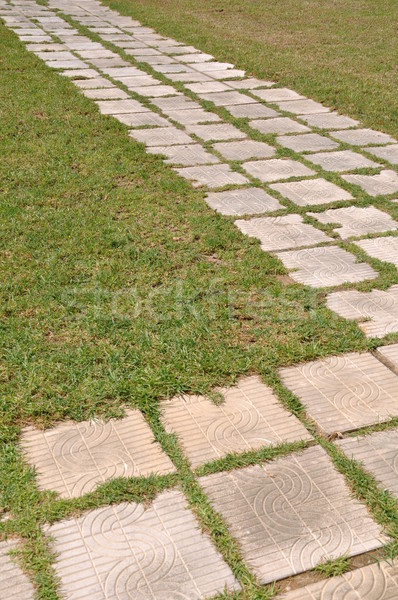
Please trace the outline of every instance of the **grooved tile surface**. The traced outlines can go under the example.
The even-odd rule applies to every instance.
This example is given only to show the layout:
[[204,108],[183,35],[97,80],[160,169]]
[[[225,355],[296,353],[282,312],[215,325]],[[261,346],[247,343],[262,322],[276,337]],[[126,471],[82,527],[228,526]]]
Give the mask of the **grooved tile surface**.
[[247,136],[233,125],[226,123],[221,124],[209,125],[188,125],[187,130],[205,141],[213,141],[235,139],[242,139]]
[[101,114],[108,115],[127,113],[140,113],[148,111],[150,110],[135,100],[130,99],[128,100],[121,100],[97,101]]
[[17,545],[15,541],[0,541],[0,600],[33,600],[35,593],[33,585],[25,574],[9,555],[10,551],[15,549]]
[[241,93],[237,91],[227,91],[225,92],[203,93],[199,96],[204,100],[213,102],[217,106],[225,106],[257,103],[255,99],[245,94]]
[[304,135],[291,136],[280,136],[276,138],[276,142],[282,146],[298,152],[316,152],[320,150],[331,150],[338,147],[337,143],[326,137],[318,134],[302,134]]
[[280,101],[276,102],[280,109],[285,111],[290,112],[296,115],[307,114],[317,114],[322,113],[329,112],[329,108],[324,106],[319,103],[309,99],[303,99],[305,100],[284,101]]
[[398,284],[384,291],[375,289],[370,292],[344,291],[332,293],[327,296],[327,307],[346,319],[359,321],[358,325],[367,337],[373,337],[380,338],[385,336],[389,333],[398,332]]
[[202,396],[189,396],[177,397],[163,403],[163,424],[168,432],[176,433],[193,468],[225,456],[230,453],[241,452],[258,449],[262,447],[300,440],[308,440],[312,439],[299,420],[283,408],[270,388],[262,383],[259,377],[253,376],[241,380],[236,386],[221,390],[225,402],[219,406]]
[[162,127],[164,128],[146,129],[130,132],[129,135],[139,142],[143,142],[148,146],[169,146],[181,144],[187,144],[194,143],[194,140],[184,132],[174,127]]
[[161,154],[169,157],[164,161],[168,164],[190,166],[212,164],[220,162],[218,158],[208,152],[199,144],[190,144],[192,145],[158,146],[148,148],[148,152],[155,154]]
[[252,158],[267,158],[273,156],[276,151],[273,147],[265,143],[252,140],[241,140],[243,141],[217,143],[213,146],[215,150],[228,160],[243,161]]
[[155,113],[149,112],[145,112],[143,113],[129,113],[125,114],[113,115],[112,116],[122,123],[132,127],[152,126],[165,127],[169,126],[169,122]]
[[347,456],[361,463],[366,471],[372,474],[375,479],[398,499],[398,429],[375,432],[368,435],[348,438],[335,441],[338,446]]
[[370,256],[377,259],[394,264],[398,269],[398,237],[388,236],[385,237],[369,239],[354,242]]
[[142,504],[125,503],[88,512],[79,518],[58,522],[50,528],[49,533],[54,539],[53,548],[58,557],[55,564],[56,572],[61,582],[60,586],[63,597],[69,600],[101,600],[105,598],[123,600],[200,600],[228,590],[238,590],[239,586],[230,570],[205,534],[201,533],[193,514],[188,510],[185,498],[180,491],[168,491],[157,497],[147,510]]
[[261,244],[261,248],[265,251],[273,251],[312,245],[333,240],[324,233],[311,225],[303,223],[303,218],[299,215],[291,214],[286,216],[276,217],[261,217],[248,220],[237,220],[235,223],[242,233],[260,240]]
[[289,593],[278,595],[279,600],[395,600],[398,596],[398,563],[382,562],[363,567],[347,573],[341,576],[331,578],[325,581],[320,581],[309,585],[304,588],[297,589]]
[[353,556],[379,547],[383,542],[383,537],[379,526],[372,521],[365,507],[353,498],[341,474],[336,471],[324,450],[317,446],[261,466],[259,465],[229,472],[224,472],[200,478],[199,482],[216,511],[222,514],[232,534],[237,540],[246,562],[263,583],[269,583],[310,569],[323,560],[344,555]]
[[203,185],[212,189],[222,187],[228,185],[242,185],[249,182],[244,176],[239,173],[232,171],[227,163],[217,165],[190,167],[178,168],[174,169],[182,176],[192,182],[193,187],[198,187]]
[[395,142],[393,138],[387,134],[369,129],[362,128],[358,129],[331,132],[331,136],[345,143],[352,145],[358,145],[358,146],[374,144],[385,144]]
[[270,187],[278,192],[299,206],[314,205],[319,205],[336,201],[352,200],[352,195],[336,185],[321,178],[315,179],[293,182],[289,182],[271,185]]
[[292,90],[285,88],[276,88],[269,90],[256,90],[252,94],[270,103],[275,102],[283,101],[304,99],[304,96],[300,95],[296,92]]
[[358,126],[359,122],[355,120],[345,116],[339,114],[334,112],[330,112],[328,113],[301,115],[300,114],[298,118],[304,121],[309,125],[321,129],[329,130],[336,129],[343,129]]
[[321,213],[307,213],[323,224],[336,223],[342,225],[333,229],[342,239],[346,239],[355,236],[391,231],[397,229],[398,223],[388,214],[372,206],[362,208],[351,206],[346,208],[330,209]]
[[388,362],[393,368],[398,369],[398,344],[389,345],[378,348],[377,353],[387,360]]
[[338,172],[342,172],[354,170],[362,168],[378,168],[380,165],[358,153],[350,150],[342,150],[344,151],[328,152],[321,152],[307,157],[307,160],[322,167],[324,170]]
[[311,131],[308,127],[297,122],[287,117],[278,117],[277,118],[267,119],[265,120],[261,119],[248,122],[251,127],[266,135],[274,134],[301,133]]
[[361,175],[357,174],[347,175],[342,175],[342,178],[348,182],[359,186],[367,193],[372,196],[395,194],[398,190],[398,175],[395,171],[389,170],[383,170],[380,174],[374,175]]
[[377,272],[369,265],[365,263],[357,263],[354,255],[338,247],[322,247],[320,248],[310,248],[296,251],[280,252],[277,255],[286,267],[293,270],[290,274],[291,278],[300,283],[313,287],[323,287],[336,286],[345,283],[350,283],[359,282],[368,279],[373,279],[377,277]]
[[284,208],[276,199],[272,197],[260,188],[253,188],[244,188],[237,190],[231,190],[223,192],[216,192],[208,194],[205,199],[209,206],[221,213],[225,215],[241,215],[258,214],[272,211]]
[[368,152],[395,165],[398,165],[398,144],[388,145],[390,146],[380,147],[367,147],[363,149]]
[[252,176],[264,182],[271,182],[286,179],[293,177],[307,177],[315,174],[315,172],[299,162],[289,159],[271,159],[269,160],[260,160],[247,162],[243,164],[243,168]]
[[183,125],[192,124],[204,123],[209,122],[221,121],[218,115],[202,109],[194,109],[192,110],[188,110],[170,111],[167,113],[170,118],[175,121]]
[[273,117],[277,117],[279,113],[273,109],[267,107],[259,103],[254,104],[228,106],[227,109],[232,115],[238,118],[244,118],[257,119]]
[[398,415],[398,376],[370,354],[349,353],[303,364],[297,366],[280,369],[280,374],[283,384],[292,392],[297,395],[309,414],[326,433],[343,432],[378,423]]
[[100,484],[112,478],[121,477],[145,476],[152,473],[165,474],[175,471],[173,464],[155,440],[152,433],[140,411],[128,411],[126,418],[118,420],[114,419],[107,422],[95,421],[88,421],[80,423],[65,422],[52,429],[43,431],[30,427],[24,429],[21,438],[21,447],[29,464],[36,468],[38,485],[41,490],[48,489],[58,492],[64,498],[76,497],[92,491]]

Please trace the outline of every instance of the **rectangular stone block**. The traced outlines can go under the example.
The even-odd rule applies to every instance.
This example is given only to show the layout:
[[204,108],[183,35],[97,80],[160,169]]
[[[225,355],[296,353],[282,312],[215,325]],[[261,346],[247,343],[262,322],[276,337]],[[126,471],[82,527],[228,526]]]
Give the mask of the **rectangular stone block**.
[[355,243],[357,245],[373,258],[394,264],[398,268],[398,237],[387,236],[385,237],[362,240]]
[[312,127],[316,127],[320,129],[330,130],[333,129],[342,129],[354,127],[359,125],[359,121],[350,118],[339,114],[335,112],[331,112],[327,113],[313,114],[303,115],[299,115],[298,118],[304,121]]
[[233,125],[226,123],[210,125],[191,125],[187,126],[187,131],[197,136],[205,141],[213,141],[235,139],[242,139],[247,136]]
[[302,100],[282,101],[276,102],[280,109],[284,111],[290,112],[296,115],[313,114],[317,114],[329,112],[329,108],[324,106],[319,103],[309,99]]
[[252,94],[268,102],[272,103],[281,101],[296,100],[304,99],[304,96],[300,95],[294,91],[286,88],[276,88],[269,90],[257,90]]
[[329,152],[321,152],[308,156],[307,160],[321,167],[326,171],[341,172],[345,172],[365,168],[377,168],[382,165],[368,159],[361,154],[348,150],[343,151]]
[[253,128],[266,135],[273,134],[302,133],[310,131],[308,127],[286,117],[280,117],[264,120],[260,120],[250,121],[249,125]]
[[198,108],[200,109],[184,110],[168,111],[167,113],[170,118],[175,121],[181,124],[186,125],[198,124],[202,123],[215,122],[220,122],[221,120],[219,116],[214,113]]
[[361,128],[362,129],[357,129],[342,131],[335,131],[329,135],[342,142],[356,146],[362,146],[374,144],[383,144],[394,143],[395,141],[392,137],[387,134],[369,129]]
[[306,177],[314,175],[316,173],[301,163],[290,159],[271,159],[269,160],[260,160],[247,162],[243,164],[243,168],[252,176],[264,182],[270,182],[288,179],[295,177]]
[[276,142],[282,146],[290,149],[296,152],[316,152],[320,150],[331,150],[338,147],[337,143],[324,136],[317,134],[302,134],[304,135],[291,136],[293,135],[285,136],[280,136],[276,138]]
[[200,144],[192,144],[190,145],[183,145],[155,147],[150,147],[147,151],[154,154],[161,154],[168,157],[165,161],[168,164],[176,165],[193,166],[218,163],[219,159],[205,150]]
[[[273,117],[277,117],[279,113],[273,109],[270,108],[259,103],[254,104],[229,106],[225,109],[235,117],[238,118],[261,119]],[[250,127],[254,128],[253,123]]]
[[139,142],[144,143],[148,146],[168,146],[194,143],[194,140],[184,132],[174,127],[161,127],[163,128],[136,130],[138,131],[131,131],[129,135]]
[[343,179],[352,184],[360,186],[366,193],[372,196],[388,195],[398,193],[398,174],[392,170],[383,170],[380,174],[374,175],[361,175],[357,174],[349,175],[342,175]]
[[217,106],[226,106],[237,105],[256,104],[256,100],[253,98],[243,93],[236,91],[228,91],[224,92],[204,93],[199,94],[202,99],[206,101],[213,102]]
[[340,188],[336,185],[322,178],[294,182],[280,183],[269,186],[299,206],[316,205],[326,204],[332,202],[349,200],[353,199],[352,195],[348,192]]
[[247,179],[239,173],[232,171],[228,165],[224,164],[220,164],[218,165],[178,168],[176,170],[178,174],[192,182],[193,187],[206,186],[211,189],[221,188],[227,185],[243,185],[249,182]]
[[213,148],[228,160],[237,161],[241,161],[253,158],[269,158],[275,154],[275,149],[271,146],[265,143],[252,140],[243,140],[243,141],[219,143],[214,144]]
[[389,162],[394,165],[398,165],[398,144],[393,144],[383,147],[368,147],[364,148],[365,151],[370,153],[384,160]]
[[335,223],[340,225],[333,229],[342,239],[375,233],[391,231],[397,229],[398,223],[391,218],[388,214],[372,206],[361,208],[353,206],[347,208],[331,209],[321,213],[307,213],[311,216],[324,224]]
[[208,205],[219,213],[226,215],[242,215],[259,214],[273,211],[284,208],[277,200],[260,188],[250,187],[252,188],[244,188],[236,190],[231,190],[223,192],[216,192],[208,194],[205,199]]
[[147,108],[137,101],[132,99],[126,100],[102,101],[96,102],[100,110],[101,114],[108,115],[119,114],[132,113],[136,113],[151,112]]

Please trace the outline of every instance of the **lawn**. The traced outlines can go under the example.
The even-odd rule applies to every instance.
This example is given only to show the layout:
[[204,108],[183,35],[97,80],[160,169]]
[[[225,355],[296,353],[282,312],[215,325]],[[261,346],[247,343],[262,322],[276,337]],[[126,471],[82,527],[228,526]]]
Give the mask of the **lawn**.
[[[81,95],[69,80],[56,74],[28,52],[12,33],[0,24],[0,86],[1,302],[1,333],[2,341],[0,447],[0,510],[14,517],[0,523],[0,533],[16,534],[26,542],[20,560],[34,579],[40,600],[57,598],[50,552],[42,528],[43,524],[113,502],[147,500],[163,489],[178,484],[243,586],[242,600],[264,600],[272,595],[272,587],[260,588],[246,568],[223,523],[211,509],[173,436],[166,434],[159,421],[159,401],[185,391],[215,396],[214,387],[235,382],[240,375],[257,373],[274,388],[283,403],[306,423],[300,404],[278,383],[277,367],[336,353],[373,348],[377,342],[366,340],[356,325],[338,318],[325,308],[324,292],[287,284],[281,262],[261,251],[257,242],[241,235],[230,220],[216,214],[207,207],[202,194],[126,136],[127,128],[111,118],[101,117],[94,103]],[[120,0],[108,4],[160,30],[267,78],[274,78],[382,130],[397,134],[397,100],[393,85],[394,74],[392,2],[383,2],[370,35],[378,40],[377,29],[383,30],[383,74],[377,71],[378,44],[361,56],[366,37],[348,41],[372,14],[370,1],[349,26],[340,15],[341,2],[323,2],[318,12],[311,3],[285,2],[286,22],[278,18],[275,3],[211,2],[137,0],[133,3]],[[141,408],[158,440],[177,466],[177,475],[112,481],[78,500],[59,500],[53,493],[36,491],[34,473],[25,466],[17,446],[20,430],[25,425],[49,426],[61,419],[83,420],[93,416],[120,416],[127,405]],[[377,490],[374,481],[341,455],[327,439],[316,437],[347,476],[356,494],[367,502],[374,516],[397,539],[398,513],[394,500]],[[200,469],[200,474],[266,460],[300,447],[296,444],[235,457]],[[377,263],[382,275],[368,286],[397,283],[394,268]],[[294,15],[297,19],[285,37],[281,34]],[[331,43],[337,36],[344,47]]]

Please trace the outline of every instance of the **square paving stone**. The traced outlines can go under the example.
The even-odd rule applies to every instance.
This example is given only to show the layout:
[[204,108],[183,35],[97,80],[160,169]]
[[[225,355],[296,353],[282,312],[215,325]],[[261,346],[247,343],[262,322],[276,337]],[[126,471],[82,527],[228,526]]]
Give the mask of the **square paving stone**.
[[[233,65],[230,63],[222,63],[215,61],[211,62],[197,63],[190,65],[195,69],[201,72],[207,72],[212,73],[218,71],[225,72],[231,69],[233,69]],[[191,62],[192,64],[191,56],[188,56],[186,62]],[[180,60],[183,57],[179,57]]]
[[363,240],[356,242],[356,245],[363,249],[368,254],[372,257],[382,261],[388,262],[394,264],[398,268],[398,237],[388,236],[385,237]]
[[155,99],[151,102],[155,105],[168,115],[168,111],[182,110],[201,109],[202,107],[197,103],[182,95],[173,97]]
[[60,590],[63,597],[73,600],[102,599],[135,600],[201,600],[222,592],[226,589],[231,591],[240,589],[230,569],[213,546],[207,535],[202,533],[181,492],[177,491],[167,491],[158,496],[147,509],[141,504],[125,503],[88,512],[79,517],[57,523],[50,527],[49,532],[54,541],[52,546],[57,556],[55,567],[56,573],[60,580]]
[[193,468],[208,462],[216,460],[229,454],[255,450],[265,446],[276,445],[288,442],[312,439],[300,421],[283,408],[270,388],[262,383],[259,377],[255,376],[243,379],[234,387],[220,390],[225,402],[218,406],[203,396],[181,396],[162,403],[163,415],[162,421],[167,431],[176,434]]
[[229,69],[213,71],[212,71],[208,73],[213,79],[222,80],[226,80],[239,77],[244,77],[246,74],[244,70],[234,69]]
[[272,251],[309,246],[333,240],[325,234],[311,225],[303,223],[303,218],[299,215],[291,214],[286,216],[276,217],[263,217],[246,220],[237,220],[235,223],[242,233],[260,240],[261,244],[261,248],[265,251]]
[[359,153],[348,150],[343,151],[329,152],[322,152],[308,156],[307,160],[322,167],[324,170],[336,172],[341,172],[350,171],[363,168],[376,168],[381,166],[381,165],[370,160]]
[[114,84],[110,82],[110,81],[106,79],[101,77],[96,78],[92,79],[73,80],[73,83],[78,87],[82,89],[92,89],[109,88],[113,88]]
[[312,114],[304,115],[299,115],[298,119],[299,118],[305,122],[312,127],[316,127],[320,129],[330,130],[333,129],[343,129],[358,126],[360,122],[348,117],[340,115],[334,112],[328,113]]
[[315,205],[319,205],[337,201],[351,200],[353,198],[351,194],[336,185],[321,178],[295,182],[290,182],[271,185],[270,187],[278,192],[299,206]]
[[223,516],[232,534],[236,538],[245,561],[263,584],[294,575],[313,568],[320,562],[328,558],[336,558],[343,555],[354,556],[380,547],[384,540],[381,529],[370,517],[365,506],[353,498],[343,476],[337,472],[325,451],[318,446],[264,465],[258,465],[229,472],[223,472],[200,478],[199,482],[215,510]]
[[49,59],[52,60],[73,60],[76,58],[71,52],[67,51],[63,51],[55,52],[55,51],[50,53],[46,52],[35,52],[35,53],[40,59],[45,61]]
[[345,143],[357,146],[376,144],[386,144],[396,142],[393,138],[387,134],[369,129],[361,128],[363,129],[357,129],[342,131],[335,131],[329,135]]
[[[205,74],[196,72],[188,68],[185,72],[168,73],[167,78],[175,82],[184,82],[182,83],[191,82],[201,82],[212,81],[212,79]],[[159,71],[159,67],[157,67],[156,71]]]
[[202,83],[197,83],[187,84],[186,87],[195,93],[208,93],[215,92],[230,91],[230,87],[224,83],[216,81],[210,81],[212,80]]
[[328,434],[353,430],[382,422],[398,415],[398,376],[370,354],[349,353],[282,369],[280,373],[283,384],[300,399],[312,419]]
[[[146,75],[146,73],[134,67],[130,66],[124,66],[120,67],[113,67],[103,68],[102,71],[114,79],[120,80],[120,78],[131,77]],[[128,63],[125,64],[128,65]]]
[[352,184],[360,186],[365,192],[372,196],[386,195],[395,194],[398,190],[398,173],[391,170],[383,170],[379,175],[361,175],[357,174],[349,175],[342,175],[343,179]]
[[372,233],[385,232],[397,229],[398,223],[392,219],[390,215],[372,206],[362,208],[353,206],[345,208],[331,209],[321,213],[307,213],[323,224],[340,224],[340,227],[335,227],[334,230],[342,239],[346,239],[355,236],[355,237]]
[[[179,61],[189,63],[205,63],[214,59],[215,58],[211,55],[206,53],[200,53],[200,52],[193,55],[190,52],[187,56],[182,55],[177,57]],[[224,65],[223,67],[220,68],[224,68]]]
[[114,86],[113,88],[95,89],[86,89],[82,92],[87,98],[94,99],[128,99],[129,97],[127,93]]
[[217,106],[243,105],[257,103],[255,99],[245,94],[241,93],[237,91],[226,91],[228,92],[205,93],[199,94],[203,100],[213,102]]
[[374,155],[391,163],[391,164],[398,165],[398,144],[393,144],[388,146],[382,147],[367,147],[363,149]]
[[204,123],[221,121],[220,117],[214,113],[212,113],[203,109],[199,108],[200,109],[184,110],[172,111],[168,111],[168,116],[173,120],[179,123],[184,125]]
[[398,564],[384,561],[366,566],[347,573],[341,576],[317,582],[309,585],[304,588],[297,589],[289,593],[280,595],[278,600],[337,600],[340,598],[342,600],[395,600],[398,596]]
[[181,144],[186,144],[195,143],[192,138],[182,131],[173,127],[162,127],[164,128],[147,129],[129,132],[129,135],[139,142],[143,142],[148,146],[169,146]]
[[246,178],[239,173],[232,171],[228,165],[224,164],[218,165],[179,168],[175,169],[181,176],[191,181],[194,187],[206,186],[210,188],[217,188],[229,185],[242,185],[249,182]]
[[129,88],[133,88],[139,86],[156,86],[161,84],[161,82],[148,75],[137,75],[139,76],[127,77],[118,77],[118,81],[124,85]]
[[99,72],[93,69],[83,69],[79,70],[71,69],[70,70],[60,71],[58,74],[65,77],[74,78],[78,77],[82,80],[85,78],[99,78]]
[[107,115],[119,114],[128,113],[135,113],[150,112],[149,110],[137,101],[132,99],[126,100],[104,101],[98,101],[97,104],[102,115]]
[[152,473],[166,474],[174,471],[174,467],[167,455],[163,453],[159,444],[155,442],[151,431],[140,411],[128,411],[126,418],[117,420],[113,419],[107,422],[97,421],[88,421],[80,423],[65,422],[52,429],[44,431],[29,427],[24,429],[21,438],[21,447],[29,464],[36,468],[39,489],[49,489],[57,492],[64,498],[77,497],[92,491],[100,484],[109,479],[116,477],[129,477],[146,476]]
[[187,126],[187,130],[205,141],[213,141],[235,139],[241,139],[246,138],[245,134],[231,124],[223,123],[222,124],[208,125],[191,125]]
[[305,100],[281,101],[283,102],[277,101],[276,103],[280,109],[297,115],[308,114],[318,114],[322,113],[329,112],[330,108],[326,107],[319,103],[309,99],[303,99]]
[[284,147],[288,148],[297,152],[316,152],[320,150],[330,150],[339,147],[337,143],[324,136],[317,134],[303,134],[305,135],[291,136],[280,136],[276,138],[276,142]]
[[33,586],[29,579],[25,574],[9,555],[10,551],[16,549],[17,545],[15,541],[0,541],[0,600],[33,600],[35,595],[35,591]]
[[372,290],[371,292],[343,291],[330,294],[327,297],[327,307],[346,319],[359,321],[358,325],[367,337],[381,338],[392,332],[398,332],[398,284],[385,290]]
[[88,65],[84,62],[77,59],[72,60],[46,60],[44,61],[47,66],[56,69],[86,69]]
[[164,161],[168,164],[177,165],[192,166],[218,163],[219,159],[205,150],[200,144],[192,144],[190,145],[185,145],[154,147],[148,148],[148,152],[155,154],[167,155],[168,159]]
[[301,133],[308,132],[311,130],[306,126],[301,124],[289,118],[285,117],[278,117],[265,120],[261,120],[261,119],[249,122],[250,127],[251,127],[266,135],[270,134]]
[[209,206],[218,212],[225,215],[240,215],[259,214],[273,211],[284,208],[277,200],[260,188],[251,187],[253,188],[245,188],[237,190],[231,190],[223,192],[216,192],[208,194],[205,199]]
[[[280,114],[276,111],[257,102],[256,104],[228,106],[226,110],[231,113],[234,117],[241,118],[260,119],[265,118],[276,117]],[[250,126],[254,127],[253,124]]]
[[297,100],[304,99],[304,96],[300,95],[294,91],[286,88],[275,88],[270,90],[256,90],[252,94],[270,103],[280,101]]
[[134,113],[111,115],[122,123],[132,127],[153,126],[166,127],[170,125],[170,124],[167,120],[155,113],[150,112],[146,112],[142,113]]
[[313,287],[318,288],[340,285],[344,283],[353,283],[376,278],[379,274],[366,263],[358,263],[354,255],[340,248],[334,247],[324,247],[320,248],[310,248],[302,250],[286,252],[282,252],[277,255],[283,263],[286,268],[294,271],[290,273],[290,277],[299,283]]
[[178,95],[179,93],[172,86],[164,85],[151,85],[149,86],[129,86],[129,89],[133,91],[139,95],[152,98],[158,97]]
[[383,431],[375,432],[368,435],[348,438],[336,441],[337,446],[351,459],[354,459],[362,464],[365,470],[372,474],[377,481],[398,499],[398,429]]
[[267,158],[273,156],[275,153],[275,148],[265,143],[251,140],[244,140],[244,141],[220,143],[214,144],[213,148],[224,157],[229,160],[243,161],[252,158]]
[[268,160],[252,161],[243,164],[243,168],[252,176],[264,182],[271,182],[286,179],[293,177],[305,177],[315,175],[315,172],[299,162],[289,159],[272,159]]
[[236,89],[243,89],[250,90],[258,88],[262,88],[267,87],[267,88],[271,87],[276,84],[270,81],[255,79],[257,78],[249,78],[240,80],[227,82],[229,86]]

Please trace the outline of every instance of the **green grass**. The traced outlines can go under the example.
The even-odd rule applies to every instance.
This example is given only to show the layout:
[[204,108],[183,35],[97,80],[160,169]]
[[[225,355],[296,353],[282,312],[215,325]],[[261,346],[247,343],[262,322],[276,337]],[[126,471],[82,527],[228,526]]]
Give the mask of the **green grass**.
[[[157,158],[127,138],[127,128],[112,119],[100,116],[93,102],[79,94],[71,82],[48,70],[41,61],[26,52],[14,35],[0,25],[1,63],[0,111],[1,277],[1,329],[0,512],[10,513],[11,519],[0,523],[0,534],[17,536],[25,541],[19,559],[34,579],[40,600],[56,599],[56,580],[51,567],[52,555],[41,526],[92,508],[122,501],[148,502],[161,491],[179,484],[198,518],[239,579],[244,591],[232,597],[247,600],[269,600],[276,586],[260,586],[246,566],[222,519],[212,510],[195,477],[266,461],[303,448],[305,444],[288,444],[224,458],[192,472],[174,436],[166,434],[160,422],[160,400],[181,393],[201,393],[216,398],[215,387],[234,383],[241,374],[258,373],[275,391],[283,403],[308,427],[346,476],[356,496],[366,501],[373,515],[393,537],[388,556],[397,555],[398,513],[395,501],[376,486],[375,481],[316,432],[297,399],[279,384],[278,367],[346,351],[373,349],[382,342],[365,339],[356,324],[341,320],[325,308],[324,292],[284,283],[281,263],[260,250],[258,243],[241,235],[230,220],[210,211],[200,191],[196,191]],[[81,420],[94,416],[121,416],[126,405],[141,409],[157,438],[178,469],[174,476],[111,480],[81,499],[61,500],[53,493],[37,491],[34,474],[21,459],[17,444],[21,428],[29,423],[45,428],[65,418]],[[317,53],[318,69],[296,55],[269,53],[278,36],[277,22],[263,15],[268,28],[274,27],[274,37],[266,35],[255,3],[201,3],[191,20],[192,2],[178,2],[183,11],[170,20],[175,1],[162,2],[162,12],[154,0],[133,3],[114,1],[112,6],[168,33],[255,72],[259,76],[275,78],[309,95],[333,104],[325,91],[334,82],[336,96],[344,88],[319,67],[322,56]],[[356,111],[367,110],[363,121],[393,133],[393,105],[397,95],[385,94],[386,110],[366,102],[366,76],[359,85],[353,74],[342,71],[347,81],[355,82],[357,97],[352,99]],[[359,285],[358,290],[398,283],[395,268],[367,258],[381,273],[377,280]],[[324,38],[315,23],[340,2],[312,11],[312,48]],[[385,198],[374,200],[348,186],[362,205],[390,206]],[[340,110],[356,115],[347,102],[349,87],[338,99]],[[249,23],[257,23],[246,45],[242,40]],[[306,23],[306,10],[297,8],[297,25]],[[372,120],[376,114],[387,119],[382,124]],[[333,575],[337,561],[324,568]],[[231,35],[231,21],[237,24],[236,37]],[[217,25],[210,34],[206,19]],[[285,3],[285,20],[293,4]],[[288,211],[306,212],[288,204]],[[384,16],[374,21],[384,28]],[[286,72],[272,72],[273,64]],[[272,57],[263,65],[264,52]],[[398,218],[398,206],[389,211]],[[277,10],[270,2],[266,11]],[[350,245],[360,257],[366,256]]]

